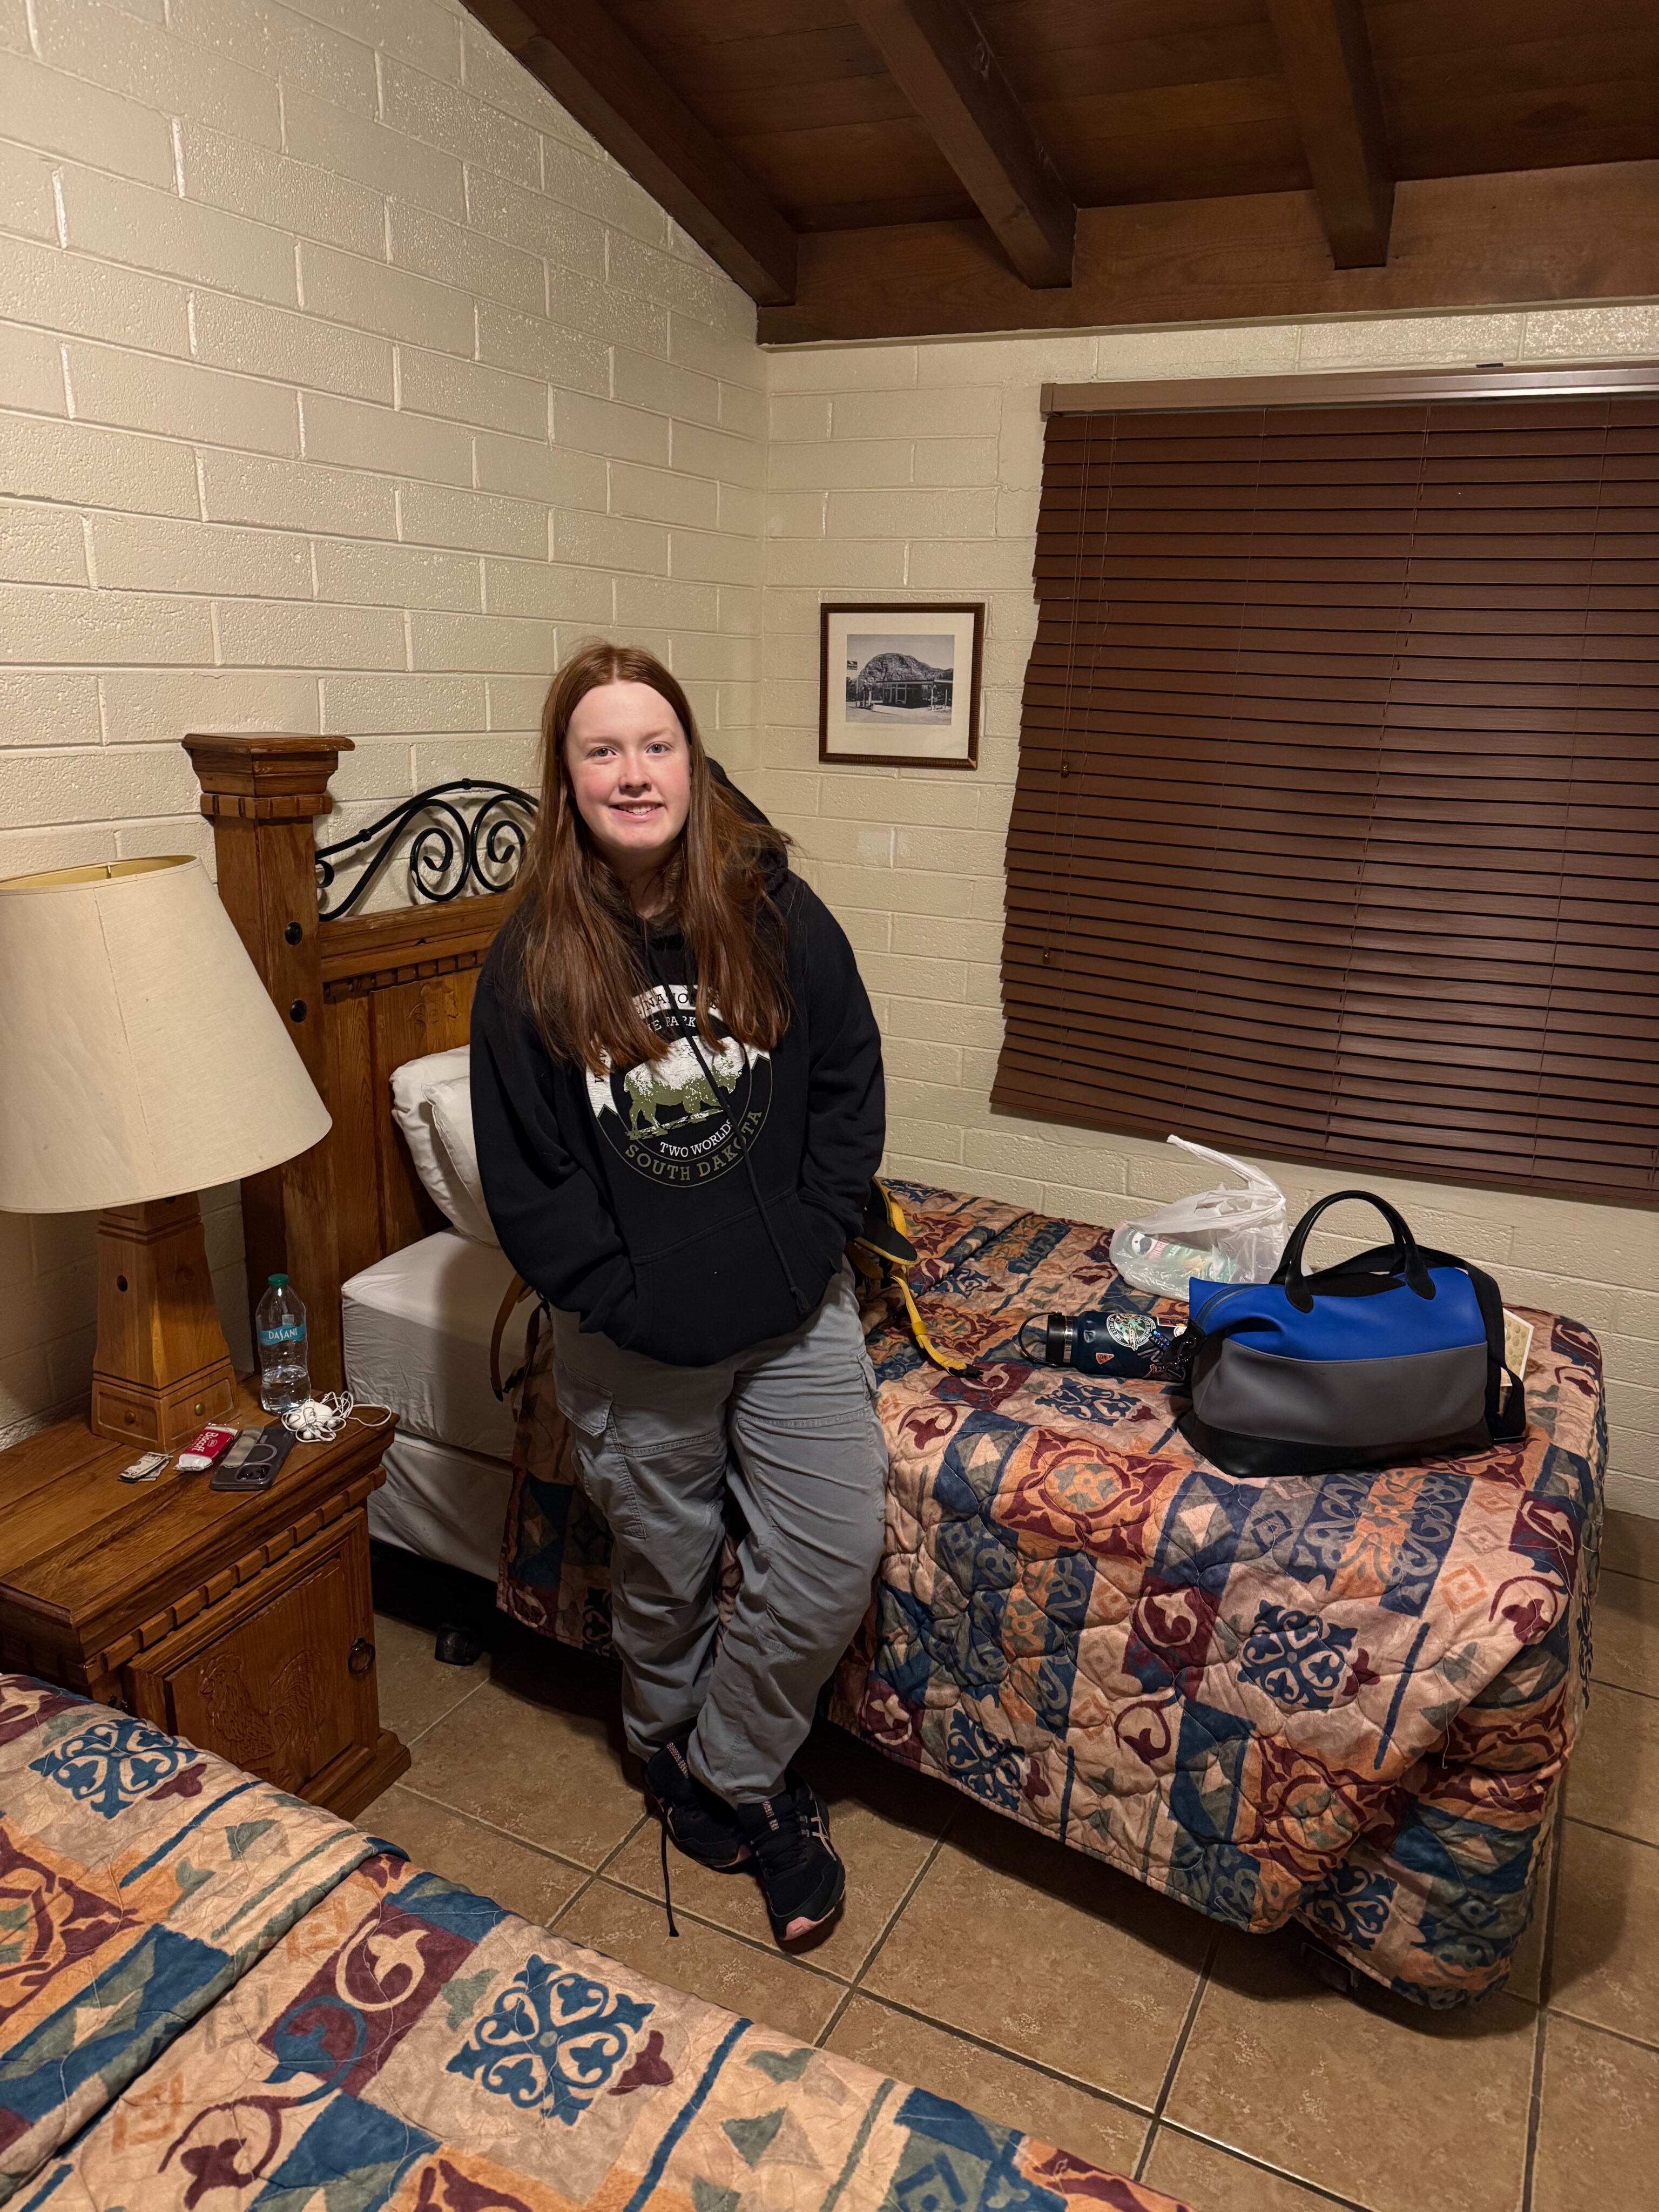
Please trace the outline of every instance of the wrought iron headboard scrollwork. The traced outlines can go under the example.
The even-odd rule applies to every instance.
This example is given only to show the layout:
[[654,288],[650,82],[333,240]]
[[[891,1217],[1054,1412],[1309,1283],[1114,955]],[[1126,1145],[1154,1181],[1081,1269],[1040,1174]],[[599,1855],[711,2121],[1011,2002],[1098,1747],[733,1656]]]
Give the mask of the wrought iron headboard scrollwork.
[[[456,900],[471,885],[486,893],[506,890],[516,878],[538,801],[534,795],[510,784],[464,777],[430,787],[404,801],[363,830],[332,843],[314,848],[320,921],[337,920],[348,915],[365,896],[406,834],[425,815],[432,817],[417,829],[410,845],[407,860],[410,904],[442,904]],[[339,855],[358,855],[363,868],[345,895],[331,903],[325,896],[335,884]],[[457,801],[450,793],[477,794]]]

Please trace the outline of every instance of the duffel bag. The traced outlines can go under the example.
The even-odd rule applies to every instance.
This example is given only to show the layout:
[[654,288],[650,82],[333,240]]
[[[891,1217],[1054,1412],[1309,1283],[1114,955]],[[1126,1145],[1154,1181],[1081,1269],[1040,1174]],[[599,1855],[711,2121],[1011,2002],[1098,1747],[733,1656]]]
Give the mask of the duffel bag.
[[[1179,1424],[1188,1442],[1227,1474],[1243,1477],[1309,1475],[1425,1455],[1467,1455],[1526,1432],[1522,1383],[1505,1365],[1502,1297],[1492,1278],[1457,1257],[1418,1245],[1406,1221],[1389,1202],[1371,1193],[1347,1189],[1322,1200],[1305,1212],[1291,1234],[1271,1283],[1231,1285],[1194,1279],[1189,1285],[1191,1407]],[[1308,1276],[1301,1267],[1306,1241],[1321,1214],[1344,1200],[1364,1200],[1386,1218],[1394,1241]]]

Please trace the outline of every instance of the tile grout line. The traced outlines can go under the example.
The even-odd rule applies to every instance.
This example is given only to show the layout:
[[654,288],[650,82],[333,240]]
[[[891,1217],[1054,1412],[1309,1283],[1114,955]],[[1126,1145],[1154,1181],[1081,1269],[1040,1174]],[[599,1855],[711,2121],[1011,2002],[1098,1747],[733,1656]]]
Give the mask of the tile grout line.
[[[397,1785],[425,1803],[480,1827],[537,1855],[586,1876],[599,1871],[578,1860],[537,1843],[521,1834],[426,1791],[411,1787],[405,1778]],[[623,1841],[630,1841],[639,1824],[635,1820]],[[607,1863],[619,1845],[606,1854],[604,1863]]]
[[942,1851],[951,1823],[947,1820],[946,1826],[934,1840],[924,1861],[890,1915],[855,1973],[849,1978],[850,1986],[855,1990],[862,1988],[865,1977],[878,1959],[904,1913]]
[[1565,1832],[1568,1819],[1564,1798],[1558,1807],[1552,1845],[1550,1876],[1545,1904],[1545,1923],[1540,1966],[1539,2007],[1540,2013],[1547,2011],[1553,2004],[1554,1981],[1554,1945],[1557,1933],[1562,1872],[1566,1847]]
[[1563,1806],[1563,1820],[1615,1839],[1647,1850],[1659,1850],[1659,1840],[1632,1835],[1627,1832],[1607,1826],[1601,1823],[1588,1820]]
[[1220,1936],[1218,1931],[1210,1937],[1185,2015],[1167,2063],[1133,2178],[1138,2183],[1151,2156],[1158,2130],[1219,1948]]
[[1341,2208],[1341,2212],[1371,2212],[1370,2208],[1288,2169],[1278,2166],[1220,2138],[1207,2135],[1190,2125],[1165,2119],[1159,2122],[1161,2127],[1177,2136],[1220,2151],[1261,2172],[1291,2184],[1325,2203]]
[[1545,2045],[1549,2014],[1540,2004],[1535,2020],[1526,2129],[1524,2140],[1522,2179],[1519,2212],[1533,2212],[1535,2155],[1540,2114]]
[[649,1814],[642,1810],[629,1826],[623,1834],[604,1856],[597,1868],[592,1870],[594,1878],[598,1878],[605,1875],[605,1871],[648,1823],[650,1819]]
[[921,2025],[944,2032],[988,2054],[1036,2073],[1145,2120],[1152,2118],[1151,2108],[1017,2050],[1001,2045],[953,2022],[927,2014],[898,1999],[868,1990],[856,1989],[850,1993],[861,1996]]
[[814,2039],[815,2048],[827,2049],[829,2039],[858,1993],[853,1986],[848,1985],[843,1990],[822,2028]]
[[1659,1702],[1659,1691],[1640,1689],[1631,1684],[1615,1681],[1593,1674],[1589,1679],[1590,1689],[1610,1689],[1623,1694],[1635,1695],[1650,1702]]
[[649,1816],[642,1812],[602,1859],[599,1867],[585,1870],[586,1877],[560,1907],[551,1921],[546,1923],[550,1929],[557,1925],[586,1893],[645,1824]]
[[1594,2033],[1605,2035],[1650,2057],[1659,2051],[1659,2045],[1587,2016],[1576,2014],[1559,2005],[1540,2009],[1549,2020],[1558,2020]]
[[[461,1695],[453,1705],[410,1735],[404,1737],[405,1747],[412,1752],[416,1744],[450,1718],[489,1684],[487,1676]],[[382,1725],[386,1725],[383,1716]]]
[[890,1913],[854,1975],[850,1978],[844,1994],[815,2040],[822,2048],[857,1994],[860,1993],[864,1976],[877,1960],[906,1909],[939,1854],[955,1814],[952,1808],[945,1826],[935,1839],[922,1864]]
[[[812,1963],[809,1958],[784,1950],[781,1947],[714,1921],[694,1909],[677,1903],[674,1908],[676,1920],[684,1919],[738,1942],[768,1957],[779,1958],[844,1990],[848,1986],[845,1977]],[[605,1874],[601,1868],[593,1871],[592,1880],[604,1878],[609,1886],[641,1902],[662,1909],[661,1898],[631,1883]]]
[[1555,1970],[1554,1946],[1557,1935],[1568,1820],[1565,1794],[1557,1808],[1552,1846],[1549,1883],[1545,1905],[1545,1929],[1540,1966],[1538,2016],[1535,2026],[1523,2155],[1522,2184],[1520,2212],[1533,2212],[1536,2150],[1541,2118],[1541,2104],[1546,2049],[1554,1990]]

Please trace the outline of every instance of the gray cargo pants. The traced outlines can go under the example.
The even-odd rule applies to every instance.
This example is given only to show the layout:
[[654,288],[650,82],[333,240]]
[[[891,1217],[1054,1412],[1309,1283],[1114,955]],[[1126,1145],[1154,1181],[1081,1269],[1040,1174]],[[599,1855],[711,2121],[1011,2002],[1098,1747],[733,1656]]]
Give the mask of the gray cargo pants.
[[[574,1315],[554,1314],[554,1378],[559,1406],[569,1422],[583,1488],[612,1531],[612,1641],[625,1666],[624,1718],[628,1744],[642,1759],[695,1718],[687,1760],[696,1776],[729,1803],[755,1802],[775,1793],[812,1721],[817,1694],[862,1620],[881,1555],[887,1456],[849,1269],[843,1267],[816,1312],[797,1329],[707,1368],[673,1368],[580,1330]],[[716,1583],[728,1492],[740,1511],[741,1594],[717,1649]]]

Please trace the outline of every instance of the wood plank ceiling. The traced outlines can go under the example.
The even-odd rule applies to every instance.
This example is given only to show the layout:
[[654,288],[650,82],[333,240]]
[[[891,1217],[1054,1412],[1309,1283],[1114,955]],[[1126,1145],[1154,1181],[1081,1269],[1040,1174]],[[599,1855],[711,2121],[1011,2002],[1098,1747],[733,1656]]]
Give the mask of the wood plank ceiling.
[[1655,0],[467,0],[476,15],[761,303],[760,337],[771,342],[1647,295],[1659,291],[1659,6]]

